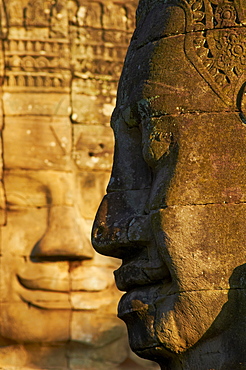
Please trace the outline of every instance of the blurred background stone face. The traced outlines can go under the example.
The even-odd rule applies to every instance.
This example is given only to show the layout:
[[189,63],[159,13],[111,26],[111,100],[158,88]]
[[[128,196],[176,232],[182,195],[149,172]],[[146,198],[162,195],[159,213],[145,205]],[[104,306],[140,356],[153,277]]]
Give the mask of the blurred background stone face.
[[90,244],[90,229],[96,210],[105,190],[111,168],[113,148],[113,136],[109,125],[111,112],[115,103],[116,88],[124,57],[134,25],[134,18],[137,0],[124,1],[6,0],[1,2],[1,49],[0,53],[1,97],[1,212],[0,299],[1,306],[0,321],[0,368],[5,369],[131,369],[156,368],[153,364],[140,361],[129,350],[124,324],[116,317],[116,306],[121,294],[115,287],[112,273],[119,263],[113,258],[100,256],[93,251]]

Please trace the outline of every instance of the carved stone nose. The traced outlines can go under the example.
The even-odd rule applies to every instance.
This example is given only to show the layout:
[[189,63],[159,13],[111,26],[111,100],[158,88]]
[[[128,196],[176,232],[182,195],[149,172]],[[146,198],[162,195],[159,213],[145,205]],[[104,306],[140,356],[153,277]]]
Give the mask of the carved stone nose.
[[70,206],[53,206],[49,212],[48,226],[45,233],[35,246],[31,254],[32,258],[51,260],[81,260],[93,258],[93,250],[86,232],[83,228],[83,219],[80,217],[76,217],[75,208]]
[[[131,243],[129,242],[127,233],[128,225],[131,219],[127,209],[124,205],[121,198],[116,193],[112,193],[105,196],[98,210],[97,215],[95,219],[92,231],[92,243],[96,251],[101,254],[112,256],[118,258],[122,258],[122,254],[127,253],[127,247],[131,247]],[[118,210],[124,210],[123,215]]]
[[136,230],[137,226],[131,225],[134,216],[141,224],[142,218],[138,216],[143,214],[148,194],[148,190],[142,189],[144,190],[129,190],[110,193],[105,196],[98,210],[93,227],[92,234],[92,243],[97,252],[118,258],[124,258],[124,256],[129,255],[129,251],[140,248],[138,241],[142,241],[144,236],[138,236]]
[[144,242],[142,243],[148,242],[152,239],[151,224],[149,215],[142,215],[140,216],[135,216],[130,223],[128,229],[128,237],[129,241],[136,242]]

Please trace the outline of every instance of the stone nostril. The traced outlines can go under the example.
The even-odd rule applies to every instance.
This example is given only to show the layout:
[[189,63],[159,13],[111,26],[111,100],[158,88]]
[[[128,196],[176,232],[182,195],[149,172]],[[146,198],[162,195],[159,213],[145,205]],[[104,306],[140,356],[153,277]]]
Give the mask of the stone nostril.
[[31,255],[31,259],[36,260],[81,260],[93,258],[94,253],[89,240],[86,229],[82,224],[84,220],[76,217],[75,211],[74,207],[56,206],[50,209],[49,213],[48,226],[44,235],[36,244],[33,249]]
[[102,237],[103,237],[103,236],[105,233],[105,227],[103,225],[99,225],[96,229],[95,227],[94,236],[97,240],[98,239]]

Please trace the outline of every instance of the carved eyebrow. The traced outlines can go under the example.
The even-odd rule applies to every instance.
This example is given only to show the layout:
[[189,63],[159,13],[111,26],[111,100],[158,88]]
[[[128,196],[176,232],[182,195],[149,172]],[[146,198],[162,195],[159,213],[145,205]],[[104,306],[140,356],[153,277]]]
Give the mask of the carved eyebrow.
[[28,208],[48,208],[49,204],[47,200],[47,197],[44,193],[43,200],[39,195],[39,199],[35,199],[33,198],[27,197],[23,194],[17,193],[18,192],[14,192],[9,194],[8,195],[6,201],[6,209],[10,211],[13,210],[22,209],[26,210]]
[[124,121],[129,128],[138,127],[143,119],[150,117],[151,117],[150,106],[150,101],[155,97],[148,99],[142,99],[134,103],[129,105],[127,108],[123,109],[119,109],[118,113],[120,116]]
[[[20,207],[24,206],[29,207],[39,207],[48,206],[50,203],[50,199],[51,197],[49,189],[45,184],[38,180],[29,176],[25,178],[19,174],[9,174],[7,182],[5,179],[6,198],[6,202],[7,208],[12,207]],[[28,182],[28,192],[26,186],[26,185]]]
[[129,128],[138,127],[140,122],[138,114],[134,108],[133,110],[131,105],[130,105],[126,107],[119,107],[115,108],[111,117],[111,126],[114,130],[116,128],[118,119],[119,120],[124,121],[124,122]]
[[144,119],[151,116],[149,107],[149,103],[148,100],[143,99],[131,105],[127,108],[125,110],[121,110],[120,113],[124,121],[127,125],[129,128],[138,127],[143,119]]
[[7,208],[10,206],[33,206],[34,204],[32,201],[23,195],[17,192],[14,192],[7,194],[6,201]]

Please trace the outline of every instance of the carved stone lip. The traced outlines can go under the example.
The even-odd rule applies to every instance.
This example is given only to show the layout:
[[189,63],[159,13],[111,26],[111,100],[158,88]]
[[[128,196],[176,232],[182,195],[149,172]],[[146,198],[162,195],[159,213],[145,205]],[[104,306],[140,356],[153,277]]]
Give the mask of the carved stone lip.
[[32,278],[26,278],[21,276],[17,274],[17,278],[21,286],[22,286],[30,290],[52,291],[55,292],[69,292],[70,288],[69,278],[63,279],[65,278],[61,279],[55,277],[44,275],[45,276],[38,275]]
[[131,314],[138,311],[148,309],[149,306],[154,304],[155,301],[161,288],[161,284],[148,285],[135,288],[131,290],[122,296],[118,306],[118,315],[121,319],[126,315]]
[[152,284],[144,286],[140,286],[133,289],[123,295],[119,303],[118,310],[118,315],[120,319],[128,315],[134,314],[134,312],[144,311],[149,310],[155,310],[155,303],[159,300],[166,300],[169,296],[173,296],[173,284],[168,279],[167,281],[159,282],[155,284]]
[[105,291],[101,292],[75,292],[71,291],[67,293],[63,292],[46,291],[38,290],[33,290],[27,289],[23,286],[19,286],[18,292],[21,300],[26,303],[30,305],[38,308],[47,309],[61,309],[72,310],[81,311],[79,310],[88,311],[92,311],[97,310],[104,306],[110,305],[115,299],[115,294],[109,289]]
[[21,300],[32,306],[39,308],[48,309],[64,309],[71,310],[72,308],[68,293],[64,293],[56,292],[57,293],[49,292],[24,290],[19,293]]
[[165,281],[170,282],[171,279],[169,270],[165,264],[155,266],[149,261],[133,261],[126,264],[124,264],[118,269],[114,272],[115,276],[116,284],[119,289],[123,291],[129,291],[136,288],[148,285],[149,286],[155,285],[161,283]]

